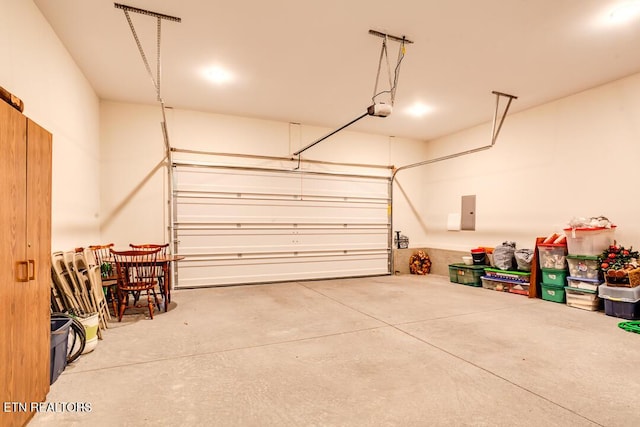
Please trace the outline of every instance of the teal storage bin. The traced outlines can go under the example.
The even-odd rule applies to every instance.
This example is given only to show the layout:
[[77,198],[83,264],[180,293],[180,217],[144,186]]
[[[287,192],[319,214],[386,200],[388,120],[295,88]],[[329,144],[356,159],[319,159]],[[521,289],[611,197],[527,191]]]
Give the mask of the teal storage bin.
[[567,278],[567,269],[548,269],[542,268],[542,283],[549,285],[566,286]]
[[565,303],[565,290],[564,285],[546,284],[542,282],[541,287],[542,299],[548,301],[560,303]]

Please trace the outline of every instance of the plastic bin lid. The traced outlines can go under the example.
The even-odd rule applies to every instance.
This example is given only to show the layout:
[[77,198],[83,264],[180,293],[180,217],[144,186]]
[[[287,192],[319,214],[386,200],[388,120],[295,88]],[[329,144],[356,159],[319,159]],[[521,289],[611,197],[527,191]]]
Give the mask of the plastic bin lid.
[[65,333],[67,328],[70,326],[73,320],[71,318],[51,317],[51,333],[56,334]]
[[526,282],[522,282],[515,279],[511,279],[499,277],[491,276],[481,276],[481,279],[485,279],[490,281],[494,281],[517,285],[515,284],[522,285],[530,285],[530,284]]
[[599,291],[595,290],[592,290],[580,288],[570,287],[571,286],[566,286],[564,287],[566,291],[574,291],[578,293],[586,293],[595,294]]
[[530,276],[531,272],[518,271],[514,270],[503,270],[495,268],[485,268],[485,271],[500,273],[506,274],[510,274],[526,276]]
[[568,227],[570,228],[564,228],[564,231],[570,231],[574,230],[581,231],[599,231],[609,229],[614,229],[618,226],[614,225],[609,226],[611,227],[578,227],[574,228]]
[[537,246],[540,247],[544,247],[563,248],[567,248],[567,246],[566,242],[564,243],[538,243]]
[[598,256],[590,255],[567,255],[566,258],[568,259],[587,260],[598,260],[599,258]]
[[567,269],[561,269],[545,268],[541,268],[542,271],[546,273],[557,273],[555,274],[562,273],[566,273],[567,271]]
[[567,279],[570,280],[585,282],[594,283],[600,284],[602,281],[598,279],[592,279],[588,278],[576,277],[568,276]]
[[598,291],[600,297],[613,301],[621,302],[636,303],[640,300],[640,287],[635,287],[631,288],[625,287],[616,287],[608,286],[606,283],[599,286]]
[[450,264],[449,267],[464,268],[483,270],[487,267],[489,266],[485,265],[469,265],[462,263],[453,263],[455,264]]
[[563,289],[566,287],[562,284],[550,284],[542,282],[541,285],[543,288],[558,289]]

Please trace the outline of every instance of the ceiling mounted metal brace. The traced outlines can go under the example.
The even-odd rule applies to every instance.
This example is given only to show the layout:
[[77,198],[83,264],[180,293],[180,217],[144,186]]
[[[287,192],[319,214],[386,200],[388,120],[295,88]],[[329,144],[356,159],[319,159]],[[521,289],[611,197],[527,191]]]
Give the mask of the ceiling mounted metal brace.
[[[389,94],[389,102],[393,107],[395,99],[395,95],[399,78],[400,68],[402,61],[406,52],[405,44],[412,44],[413,42],[405,37],[406,36],[399,37],[373,30],[369,30],[369,34],[382,38],[383,40],[379,61],[377,74],[372,99],[372,104],[376,105],[376,98],[383,94]],[[387,51],[387,40],[392,40],[400,43],[396,65],[393,74],[393,79]],[[383,58],[386,60],[389,83],[389,89],[384,91],[378,92],[378,85],[381,73]]]
[[[293,153],[293,156],[298,156],[298,169],[300,162],[300,154],[363,118],[369,115],[379,117],[386,117],[391,114],[399,77],[400,67],[406,51],[405,44],[412,44],[413,42],[404,36],[400,37],[373,30],[369,30],[369,34],[383,38],[382,46],[376,78],[372,99],[372,105],[368,107],[365,113],[361,115],[335,130],[309,144],[303,148]],[[387,40],[395,41],[400,43],[397,62],[393,74],[393,80],[387,53]],[[386,58],[389,81],[389,89],[378,92],[378,86],[380,78],[383,58]],[[389,103],[377,102],[376,98],[384,94],[389,94]]]
[[[165,106],[161,94],[161,21],[166,20],[181,23],[180,18],[151,11],[117,3],[113,3],[115,8],[123,10],[133,36],[146,69],[156,91],[157,100],[161,105],[163,122],[161,122],[162,130],[167,156],[170,156],[170,146],[167,129],[166,122]],[[156,76],[154,76],[130,16],[129,12],[137,13],[157,18],[157,42],[156,47],[157,51],[156,62]]]
[[[492,146],[496,141],[506,116],[512,101],[518,97],[516,96],[496,91],[491,92],[496,95],[496,106],[494,114],[492,129]],[[500,97],[504,97],[508,98],[508,100],[505,108],[499,123],[496,128],[500,99]]]
[[[496,95],[496,108],[494,112],[492,131],[491,143],[487,145],[444,156],[415,163],[402,166],[394,170],[392,177],[392,183],[398,172],[403,170],[426,165],[463,156],[492,148],[494,146],[512,101],[517,98],[517,96],[495,91],[491,93]],[[508,101],[501,118],[497,127],[496,126],[498,119],[498,114],[500,97],[507,97]]]
[[117,3],[114,3],[114,7],[120,9],[127,11],[130,11],[158,18],[176,22],[181,23],[181,18],[159,13],[151,11]]
[[[181,19],[180,18],[154,12],[147,10],[116,3],[114,3],[114,7],[118,9],[122,9],[126,18],[140,54],[145,66],[155,88],[156,88],[157,100],[161,102],[161,92],[160,88],[161,72],[161,22],[163,19],[180,23]],[[154,77],[150,66],[141,43],[129,14],[129,12],[133,12],[157,18],[157,41],[156,76]]]

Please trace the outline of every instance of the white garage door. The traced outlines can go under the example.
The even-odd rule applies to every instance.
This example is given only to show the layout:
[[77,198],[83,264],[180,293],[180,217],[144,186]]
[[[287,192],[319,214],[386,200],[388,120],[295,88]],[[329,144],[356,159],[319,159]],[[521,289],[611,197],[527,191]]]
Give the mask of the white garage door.
[[184,288],[281,281],[390,274],[390,258],[389,177],[235,167],[174,164],[174,234],[177,244],[177,253],[186,257],[179,265],[177,288]]

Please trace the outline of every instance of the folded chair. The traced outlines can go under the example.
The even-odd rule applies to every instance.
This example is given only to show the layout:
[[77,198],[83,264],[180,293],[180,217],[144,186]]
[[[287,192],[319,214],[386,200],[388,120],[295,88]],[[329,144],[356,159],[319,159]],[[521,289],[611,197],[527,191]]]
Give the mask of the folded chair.
[[85,284],[79,281],[74,264],[75,251],[67,251],[63,253],[64,264],[67,270],[70,284],[82,311],[86,314],[96,312],[90,300],[87,288]]
[[77,299],[73,290],[74,288],[73,282],[67,269],[64,259],[64,253],[60,251],[52,252],[51,262],[52,276],[55,284],[58,290],[66,310],[77,315],[85,313]]
[[111,302],[114,314],[116,317],[118,313],[117,288],[117,278],[113,264],[113,260],[110,251],[114,245],[113,243],[103,245],[90,245],[85,251],[85,257],[90,267],[91,266],[95,265],[99,267],[100,275],[105,294],[108,302]]
[[74,260],[74,266],[78,280],[84,282],[95,310],[99,316],[99,338],[102,339],[100,331],[108,328],[108,324],[107,320],[111,318],[109,312],[102,286],[99,269],[98,265],[91,265],[86,259],[84,250],[76,252]]

